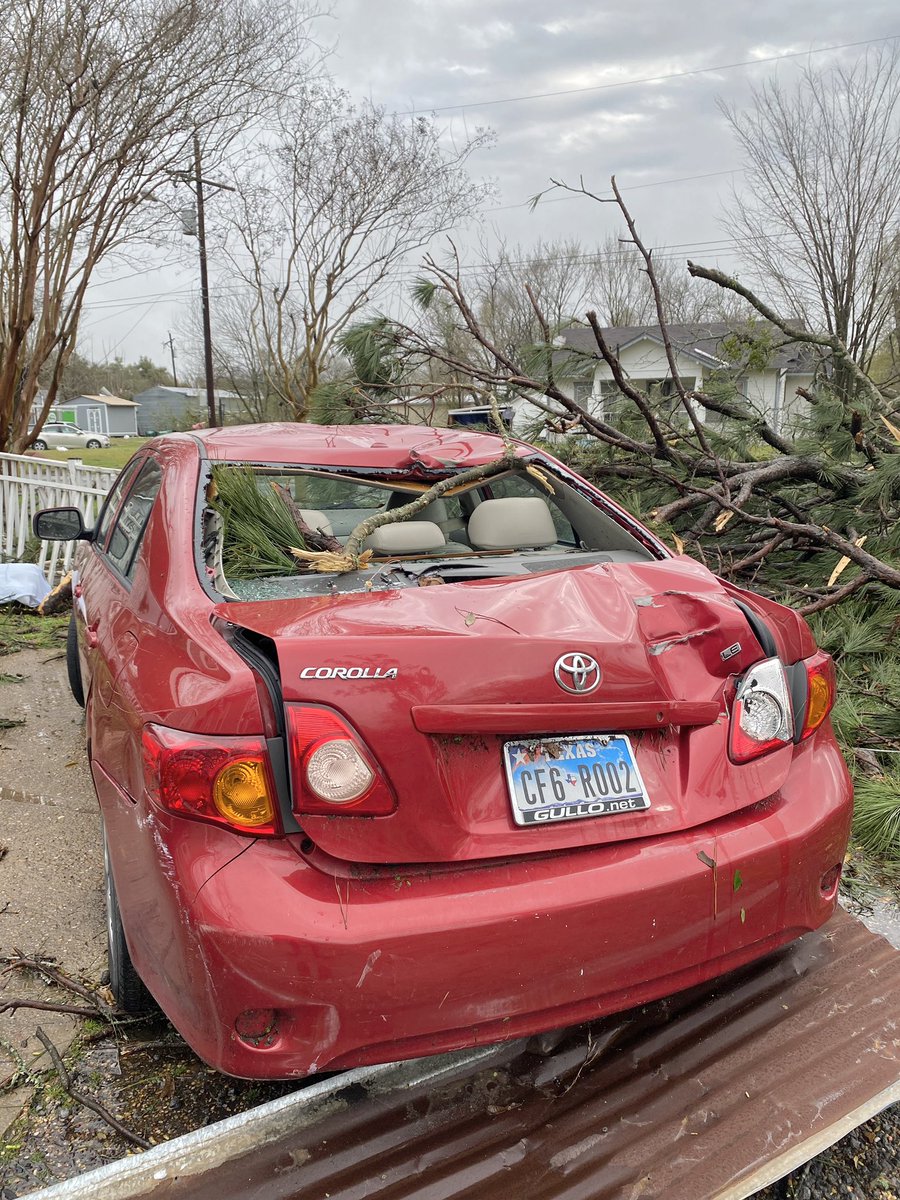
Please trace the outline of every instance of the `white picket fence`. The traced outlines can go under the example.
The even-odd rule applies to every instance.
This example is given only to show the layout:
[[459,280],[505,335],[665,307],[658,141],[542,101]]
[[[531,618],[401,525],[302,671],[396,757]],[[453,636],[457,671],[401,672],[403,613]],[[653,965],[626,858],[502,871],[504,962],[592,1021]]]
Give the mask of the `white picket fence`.
[[[34,513],[46,507],[71,506],[79,508],[88,527],[95,523],[102,503],[118,472],[113,469],[86,466],[79,460],[60,461],[0,453],[0,561],[21,561],[32,534],[31,522]],[[52,584],[68,570],[75,544],[42,541],[37,559],[38,564]]]

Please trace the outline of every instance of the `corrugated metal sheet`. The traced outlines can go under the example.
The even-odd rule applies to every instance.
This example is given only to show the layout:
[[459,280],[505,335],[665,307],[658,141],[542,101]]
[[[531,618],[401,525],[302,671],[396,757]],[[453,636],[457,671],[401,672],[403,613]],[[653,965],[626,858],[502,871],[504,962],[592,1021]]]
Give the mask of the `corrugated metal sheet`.
[[409,1075],[402,1087],[385,1094],[358,1084],[336,1088],[313,1122],[297,1117],[297,1127],[276,1137],[205,1172],[202,1153],[182,1157],[179,1174],[162,1168],[132,1192],[100,1189],[93,1194],[200,1200],[371,1200],[735,1200],[740,1200],[825,1147],[900,1093],[900,953],[841,911],[828,926],[763,963],[708,986],[594,1025],[508,1048],[508,1058],[460,1077]]

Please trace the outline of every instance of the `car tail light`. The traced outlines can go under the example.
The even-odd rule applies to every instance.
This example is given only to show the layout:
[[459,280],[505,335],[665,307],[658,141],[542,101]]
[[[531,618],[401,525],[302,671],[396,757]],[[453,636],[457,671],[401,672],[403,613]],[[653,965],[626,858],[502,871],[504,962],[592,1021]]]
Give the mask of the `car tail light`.
[[732,760],[737,763],[747,762],[794,741],[794,722],[790,692],[784,666],[778,658],[769,658],[755,665],[742,677],[737,686],[731,720],[729,753]]
[[190,734],[156,725],[146,725],[143,732],[143,752],[146,787],[152,801],[168,811],[181,816],[227,826],[232,830],[257,836],[276,834],[276,792],[264,739],[251,737],[221,738]]
[[815,655],[805,660],[803,664],[806,670],[807,680],[807,699],[803,721],[798,740],[802,740],[810,736],[820,727],[830,713],[835,701],[836,689],[835,669],[833,661],[829,655],[819,650]]
[[810,736],[822,725],[833,707],[835,696],[835,673],[832,658],[821,650],[787,669],[778,658],[769,658],[753,666],[738,682],[731,721],[729,751],[732,762],[746,762],[793,742],[798,742]]
[[377,763],[360,738],[338,714],[324,707],[307,705],[290,705],[286,707],[294,806],[299,814],[387,815],[396,809],[395,796]]

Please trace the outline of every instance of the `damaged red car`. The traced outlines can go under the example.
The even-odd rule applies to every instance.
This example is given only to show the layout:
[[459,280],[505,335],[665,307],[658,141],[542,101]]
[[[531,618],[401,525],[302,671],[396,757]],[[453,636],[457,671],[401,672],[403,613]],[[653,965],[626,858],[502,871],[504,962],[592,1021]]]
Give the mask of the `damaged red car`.
[[39,537],[80,538],[67,666],[74,693],[85,706],[89,758],[104,823],[111,983],[121,1007],[138,1009],[150,993],[193,1049],[210,1064],[236,1076],[274,1078],[421,1055],[564,1027],[661,997],[734,969],[821,925],[833,913],[851,815],[851,785],[828,719],[834,696],[834,668],[797,613],[723,582],[692,558],[674,555],[632,516],[547,453],[485,434],[413,427],[265,425],[165,436],[145,444],[117,479],[94,529],[85,529],[76,509],[45,510],[34,519]]

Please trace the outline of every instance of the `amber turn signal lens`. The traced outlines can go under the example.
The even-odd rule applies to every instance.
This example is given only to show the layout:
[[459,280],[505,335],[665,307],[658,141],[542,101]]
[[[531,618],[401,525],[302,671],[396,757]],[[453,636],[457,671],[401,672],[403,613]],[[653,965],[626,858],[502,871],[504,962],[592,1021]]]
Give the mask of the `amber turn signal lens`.
[[821,675],[816,674],[811,676],[809,680],[809,694],[807,707],[806,724],[807,729],[815,729],[822,723],[830,710],[832,698],[832,691],[827,680]]
[[807,738],[824,723],[834,704],[836,687],[834,664],[830,656],[820,650],[814,655],[805,661],[808,685],[806,711],[800,740]]
[[213,787],[213,798],[216,809],[229,822],[251,828],[271,823],[274,818],[274,807],[269,793],[265,768],[261,760],[250,759],[230,763],[219,772],[215,779]]

